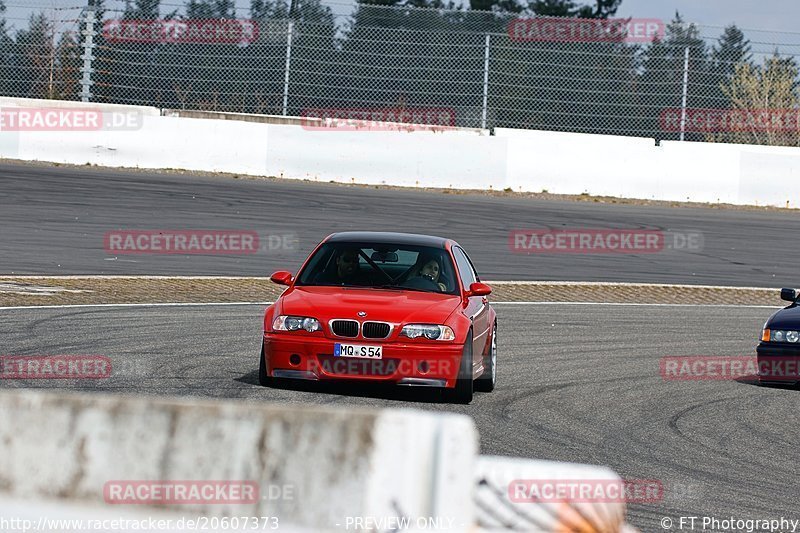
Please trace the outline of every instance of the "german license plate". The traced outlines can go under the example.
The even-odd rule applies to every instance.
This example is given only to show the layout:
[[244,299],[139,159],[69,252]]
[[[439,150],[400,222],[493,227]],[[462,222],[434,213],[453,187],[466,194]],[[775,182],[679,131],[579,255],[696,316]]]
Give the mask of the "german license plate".
[[382,346],[375,346],[351,344],[335,343],[334,348],[334,357],[340,357],[363,358],[368,359],[382,359]]

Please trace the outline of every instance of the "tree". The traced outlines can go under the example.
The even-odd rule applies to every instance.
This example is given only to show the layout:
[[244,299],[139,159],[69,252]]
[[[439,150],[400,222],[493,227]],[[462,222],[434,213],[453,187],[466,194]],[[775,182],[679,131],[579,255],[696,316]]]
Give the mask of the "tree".
[[254,20],[262,20],[284,18],[288,18],[289,7],[288,3],[284,1],[262,0],[251,0],[250,11],[250,17]]
[[81,82],[82,74],[80,70],[83,63],[80,58],[82,51],[80,45],[72,33],[64,32],[58,42],[55,52],[55,64],[52,77],[52,88],[49,98],[77,100],[81,91]]
[[96,20],[102,22],[105,18],[106,13],[105,0],[89,0],[89,5],[94,7]]
[[606,19],[614,15],[621,4],[622,0],[595,0],[594,5],[578,5],[572,0],[530,0],[528,6],[531,12],[539,16],[566,17],[592,18],[599,19]]
[[521,13],[524,9],[524,5],[514,0],[470,0],[470,9],[476,11],[495,11],[503,13]]
[[129,20],[155,20],[159,18],[160,0],[134,0],[132,4],[130,0],[126,0],[126,4],[124,12],[123,18]]
[[30,15],[29,28],[19,31],[17,37],[18,63],[18,69],[16,74],[18,93],[32,98],[53,98],[56,93],[53,83],[55,78],[56,58],[56,48],[54,40],[54,26],[44,13]]
[[583,18],[587,18],[606,19],[615,15],[622,1],[623,0],[596,0],[594,7],[590,5],[580,7],[577,12],[577,16]]
[[[624,34],[614,38],[582,39],[535,37],[529,41],[523,38],[509,37],[507,31],[504,37],[491,36],[494,44],[490,60],[491,68],[489,92],[490,107],[496,109],[495,122],[509,126],[537,129],[619,134],[630,132],[630,116],[635,114],[633,91],[636,70],[635,47],[625,42]],[[529,2],[526,14],[532,14],[542,18],[564,17],[563,26],[580,25],[607,27],[595,19],[606,19],[616,13],[621,0],[599,0],[590,5],[570,0],[535,0]],[[527,20],[534,28],[537,21]]]
[[189,0],[185,6],[186,12],[185,19],[191,19],[235,18],[235,0]]
[[7,37],[6,16],[6,12],[7,8],[5,4],[4,0],[0,0],[0,36],[4,36]]
[[[684,75],[687,74],[687,82],[686,103],[688,108],[705,108],[718,106],[717,95],[708,88],[714,85],[710,81],[711,63],[706,42],[699,37],[699,29],[693,24],[686,23],[677,11],[675,17],[667,26],[665,39],[661,41],[656,40],[646,48],[638,85],[640,130],[651,135],[655,133],[659,139],[675,140],[679,139],[680,133],[671,128],[668,132],[663,128],[662,117],[666,114],[674,114],[682,107],[684,91]],[[684,138],[691,140],[702,140],[701,137],[689,135]],[[686,67],[686,53],[687,49],[689,53],[688,71]]]
[[17,94],[18,87],[16,85],[15,78],[18,74],[15,67],[18,56],[17,46],[13,39],[8,35],[5,16],[6,8],[4,0],[0,0],[0,63],[0,90],[2,94],[9,95]]
[[767,58],[764,65],[759,67],[747,62],[742,62],[736,65],[731,80],[722,90],[731,103],[732,109],[725,127],[728,131],[707,135],[707,141],[769,145],[800,146],[800,136],[798,116],[800,112],[800,95],[798,95],[798,66],[792,57],[781,57],[777,52],[771,57]]
[[579,5],[573,0],[528,0],[527,5],[515,0],[470,0],[470,10],[495,11],[507,13],[519,13],[526,10],[539,16],[556,17],[572,17],[605,19],[614,15],[623,0],[595,0],[593,5]]
[[738,66],[745,63],[750,63],[752,59],[750,42],[745,37],[744,33],[734,24],[725,28],[717,43],[713,48],[711,54],[715,79],[715,83],[720,85],[729,84],[734,76]]

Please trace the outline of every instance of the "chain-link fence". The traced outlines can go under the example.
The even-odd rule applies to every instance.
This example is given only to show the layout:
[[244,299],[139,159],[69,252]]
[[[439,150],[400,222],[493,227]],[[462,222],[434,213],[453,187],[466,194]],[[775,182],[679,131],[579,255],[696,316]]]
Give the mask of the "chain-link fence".
[[429,108],[453,110],[457,126],[489,128],[504,127],[695,140],[800,145],[796,56],[800,51],[800,34],[713,27],[666,21],[655,27],[657,40],[639,38],[635,18],[620,33],[585,20],[519,19],[517,14],[358,5],[327,7],[313,0],[290,5],[254,0],[249,11],[227,7],[223,13],[161,2],[155,13],[118,5],[94,10],[83,6],[31,9],[29,20],[6,20],[0,39],[2,95],[145,105],[167,108],[303,116],[316,109],[404,109]]

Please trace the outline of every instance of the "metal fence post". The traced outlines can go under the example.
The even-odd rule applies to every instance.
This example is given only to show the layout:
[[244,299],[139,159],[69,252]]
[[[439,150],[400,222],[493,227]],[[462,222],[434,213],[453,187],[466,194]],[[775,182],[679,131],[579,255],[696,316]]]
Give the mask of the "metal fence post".
[[488,32],[485,36],[484,59],[483,94],[481,125],[481,129],[486,129],[487,123],[488,92],[489,76],[490,45],[490,40],[491,36]]
[[685,137],[687,110],[688,84],[689,62],[690,49],[688,45],[685,49],[684,60],[683,85],[682,91],[681,122],[680,141],[684,141]]
[[96,13],[95,8],[92,1],[84,10],[84,20],[85,26],[82,31],[83,39],[82,45],[83,51],[81,58],[83,61],[83,65],[80,70],[82,74],[81,85],[81,102],[87,102],[91,101],[92,93],[91,94],[92,82],[91,76],[94,71],[92,66],[95,58],[93,52],[95,46],[94,39],[95,33]]
[[288,24],[286,57],[285,62],[285,70],[282,114],[286,117],[288,109],[289,84],[291,60],[291,55],[294,23],[291,19]]

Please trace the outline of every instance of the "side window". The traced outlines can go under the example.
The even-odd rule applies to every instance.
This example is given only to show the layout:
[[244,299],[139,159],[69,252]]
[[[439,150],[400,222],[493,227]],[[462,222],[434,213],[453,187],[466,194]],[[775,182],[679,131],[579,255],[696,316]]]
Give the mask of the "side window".
[[477,281],[477,277],[468,258],[465,253],[461,248],[455,247],[453,251],[460,277],[465,288],[467,288],[473,283]]

